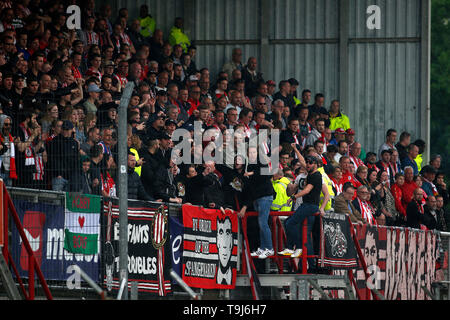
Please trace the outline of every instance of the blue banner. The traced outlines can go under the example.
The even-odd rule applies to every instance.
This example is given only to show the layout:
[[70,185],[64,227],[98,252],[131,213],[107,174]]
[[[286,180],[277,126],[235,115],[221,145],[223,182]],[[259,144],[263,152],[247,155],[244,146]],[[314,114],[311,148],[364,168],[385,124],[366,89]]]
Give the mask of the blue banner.
[[[99,254],[92,255],[74,254],[69,252],[64,249],[64,231],[65,211],[64,206],[41,203],[35,203],[19,200],[15,200],[14,205],[24,228],[25,234],[37,259],[38,264],[46,280],[66,280],[69,289],[77,288],[81,279],[75,272],[72,266],[77,265],[95,281],[99,282],[99,269],[100,259]],[[11,254],[21,277],[28,277],[28,255],[16,227],[12,228]]]
[[182,278],[182,266],[183,244],[183,237],[184,227],[181,221],[176,217],[169,216],[169,220],[170,238],[172,249],[172,269]]

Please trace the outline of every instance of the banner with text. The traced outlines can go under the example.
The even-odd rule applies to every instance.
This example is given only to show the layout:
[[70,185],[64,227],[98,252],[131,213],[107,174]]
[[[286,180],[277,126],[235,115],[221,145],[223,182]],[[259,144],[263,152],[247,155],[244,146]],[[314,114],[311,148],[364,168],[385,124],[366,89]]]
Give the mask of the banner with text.
[[[169,238],[168,208],[162,204],[142,201],[128,200],[128,284],[131,288],[131,282],[138,282],[138,292],[143,293],[155,294],[164,297],[172,291],[170,275],[171,261],[171,246]],[[103,277],[105,286],[108,291],[118,290],[120,286],[119,263],[119,200],[115,199],[104,199],[103,221],[101,225],[105,226],[102,237],[103,241],[103,253],[105,269]]]
[[[13,202],[24,229],[25,234],[46,280],[65,280],[69,289],[73,289],[78,287],[81,277],[75,272],[74,265],[77,265],[93,279],[99,282],[99,253],[91,254],[71,253],[64,248],[65,230],[65,210],[64,206],[44,203],[37,203],[21,200],[14,200]],[[19,273],[20,277],[28,277],[28,261],[29,257],[18,232],[16,227],[11,229],[12,237],[10,245],[11,253]]]
[[203,208],[189,205],[183,205],[182,209],[184,230],[183,253],[183,263],[182,276],[184,281],[191,287],[207,289],[235,289],[237,266],[238,242],[237,243],[238,223],[237,215],[233,211],[228,210],[224,213],[220,210]]

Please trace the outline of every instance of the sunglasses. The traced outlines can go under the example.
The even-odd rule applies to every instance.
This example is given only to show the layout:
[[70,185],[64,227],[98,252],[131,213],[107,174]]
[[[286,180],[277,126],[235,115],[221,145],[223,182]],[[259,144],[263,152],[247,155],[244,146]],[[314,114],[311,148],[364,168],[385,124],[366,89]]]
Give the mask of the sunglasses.
[[317,163],[311,160],[308,160],[307,159],[306,164],[310,164],[311,165]]

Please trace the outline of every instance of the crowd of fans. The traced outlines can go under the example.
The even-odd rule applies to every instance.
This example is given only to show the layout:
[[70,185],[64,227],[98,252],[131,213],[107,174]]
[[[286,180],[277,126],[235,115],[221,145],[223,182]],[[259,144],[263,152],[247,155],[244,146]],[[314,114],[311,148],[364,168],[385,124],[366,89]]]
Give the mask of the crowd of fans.
[[[200,205],[210,208],[230,207],[240,211],[240,207],[252,208],[255,199],[266,199],[255,206],[261,210],[269,205],[271,210],[291,211],[297,209],[302,200],[288,201],[289,197],[303,188],[307,177],[305,157],[320,159],[318,166],[331,198],[324,209],[348,214],[353,222],[386,225],[448,230],[448,217],[445,211],[449,196],[440,165],[440,155],[433,156],[429,164],[421,163],[426,144],[420,139],[412,142],[409,132],[387,131],[385,143],[377,150],[367,150],[357,141],[351,117],[342,113],[339,100],[333,100],[327,109],[324,95],[300,88],[299,82],[293,78],[276,82],[259,73],[257,59],[253,56],[244,61],[241,48],[235,48],[218,75],[210,76],[208,67],[195,65],[196,48],[183,31],[183,19],[177,17],[169,34],[164,35],[145,5],[140,6],[140,17],[130,18],[125,7],[114,17],[108,4],[96,9],[94,1],[86,1],[82,7],[82,29],[73,31],[67,28],[66,4],[59,1],[22,0],[16,1],[0,0],[0,113],[0,175],[9,186],[95,194],[106,196],[117,196],[117,147],[118,109],[122,93],[128,82],[134,81],[135,87],[128,106],[128,198]],[[244,133],[243,142],[261,129],[281,129],[279,150],[267,150],[267,155],[278,151],[280,163],[271,176],[254,175],[259,167],[249,168],[250,154],[234,158],[234,165],[209,162],[198,164],[177,164],[170,158],[175,142],[170,138],[177,127],[193,131],[195,121],[200,121],[203,130],[214,128],[221,132],[240,128]],[[192,153],[201,152],[207,143],[192,148]]]

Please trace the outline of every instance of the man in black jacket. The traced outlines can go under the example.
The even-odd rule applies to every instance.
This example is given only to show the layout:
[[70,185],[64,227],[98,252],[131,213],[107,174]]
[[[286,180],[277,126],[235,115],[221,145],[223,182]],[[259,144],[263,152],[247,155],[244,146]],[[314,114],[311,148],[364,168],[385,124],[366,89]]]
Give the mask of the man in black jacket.
[[154,184],[155,196],[165,202],[171,202],[180,204],[182,203],[182,199],[179,194],[177,183],[178,183],[179,179],[177,179],[178,175],[178,169],[177,165],[171,162],[169,168],[161,167],[156,171],[155,175]]
[[128,156],[128,195],[128,199],[132,199],[148,201],[155,201],[155,199],[147,193],[138,174],[135,172],[136,160],[135,155],[129,151]]
[[148,149],[143,149],[141,153],[143,159],[143,163],[141,171],[141,180],[145,190],[148,194],[152,196],[155,194],[154,183],[157,172],[162,168],[163,164],[162,160],[157,153],[159,149],[159,140],[154,138],[150,138],[146,143]]
[[245,95],[249,97],[249,98],[253,98],[256,94],[259,83],[264,81],[263,77],[261,73],[257,71],[257,59],[254,57],[250,57],[246,66],[243,68],[242,73],[242,78],[245,82]]
[[205,168],[203,172],[202,171],[203,182],[204,206],[211,208],[218,209],[225,206],[225,199],[223,190],[222,186],[223,182],[222,174],[217,170],[213,161],[207,161],[204,166]]
[[79,161],[79,146],[77,142],[73,137],[73,125],[69,120],[64,120],[62,127],[62,132],[51,141],[48,146],[48,155],[49,173],[52,179],[52,189],[55,191],[69,191],[69,184],[73,178],[79,171],[80,166]]
[[418,229],[424,229],[424,227],[435,227],[435,221],[433,226],[432,216],[425,212],[424,207],[422,203],[423,195],[423,190],[420,188],[416,188],[414,191],[412,201],[408,205],[406,210],[407,218],[407,227]]

